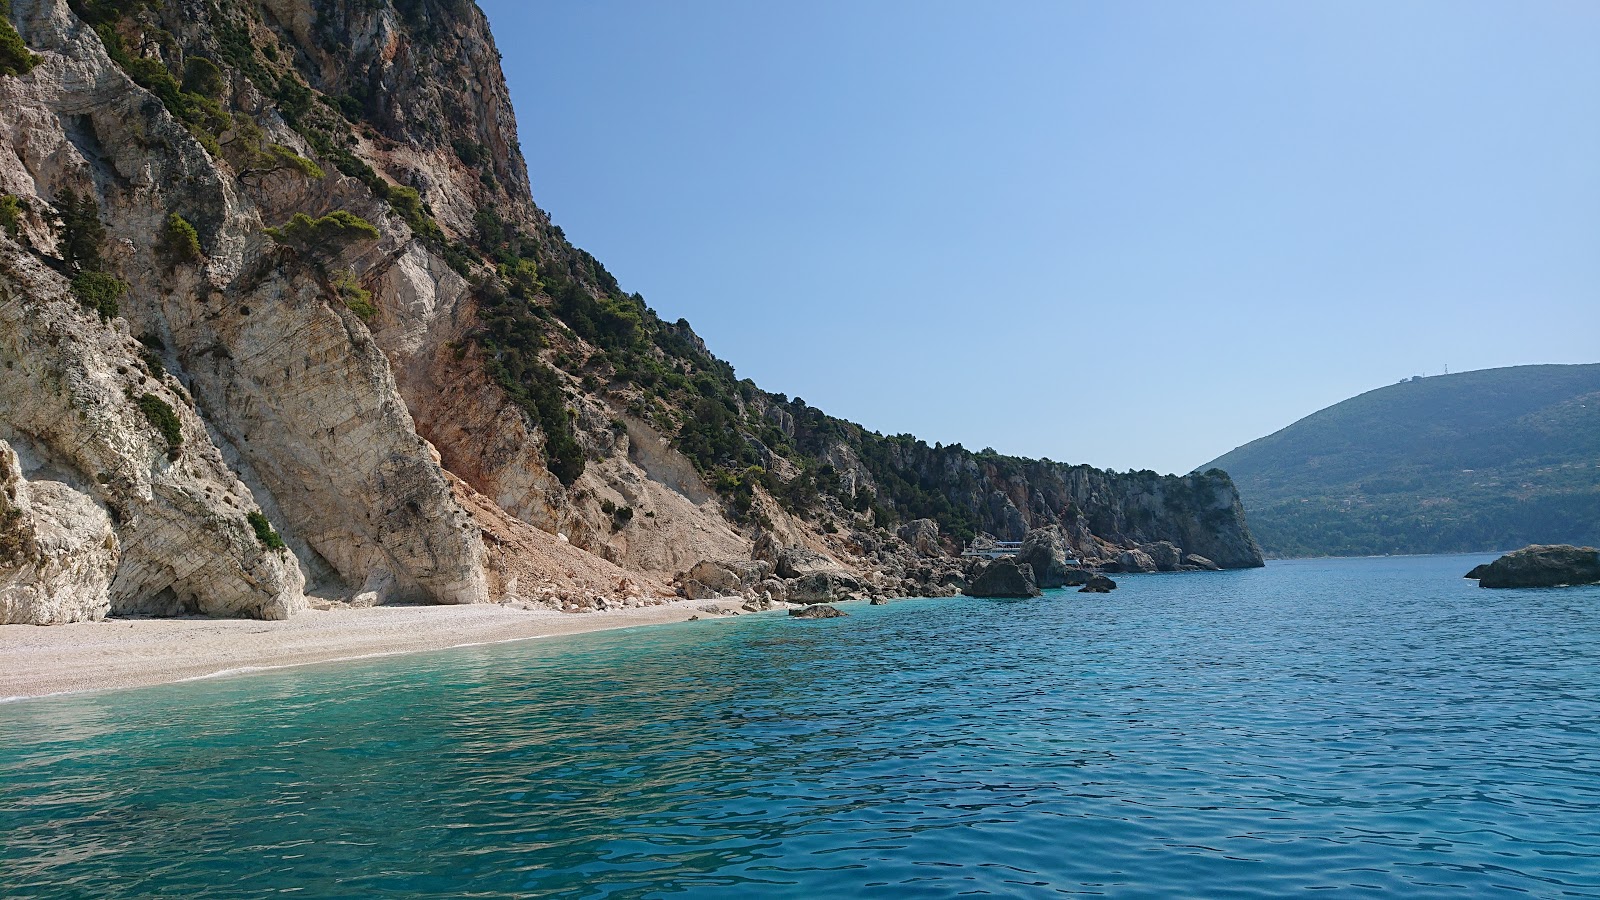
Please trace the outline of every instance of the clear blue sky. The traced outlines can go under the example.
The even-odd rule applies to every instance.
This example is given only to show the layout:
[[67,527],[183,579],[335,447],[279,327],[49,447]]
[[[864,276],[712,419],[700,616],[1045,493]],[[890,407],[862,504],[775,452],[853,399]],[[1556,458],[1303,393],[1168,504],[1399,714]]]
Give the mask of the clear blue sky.
[[1531,363],[1600,362],[1600,2],[1000,2],[538,2],[483,0],[503,55],[537,203],[668,321],[683,316],[744,377],[880,431],[1107,467],[1185,471],[1341,399],[1413,375]]

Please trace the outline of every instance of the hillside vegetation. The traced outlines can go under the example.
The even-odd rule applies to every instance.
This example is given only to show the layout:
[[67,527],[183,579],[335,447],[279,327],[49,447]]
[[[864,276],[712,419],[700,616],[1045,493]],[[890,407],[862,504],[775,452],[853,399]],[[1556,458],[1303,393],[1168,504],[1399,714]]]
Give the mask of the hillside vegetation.
[[1248,513],[1253,533],[1269,555],[1288,556],[1488,551],[1538,543],[1600,543],[1600,365],[1539,365],[1486,370],[1409,380],[1351,398],[1241,447],[1200,468],[1220,467],[1233,475]]

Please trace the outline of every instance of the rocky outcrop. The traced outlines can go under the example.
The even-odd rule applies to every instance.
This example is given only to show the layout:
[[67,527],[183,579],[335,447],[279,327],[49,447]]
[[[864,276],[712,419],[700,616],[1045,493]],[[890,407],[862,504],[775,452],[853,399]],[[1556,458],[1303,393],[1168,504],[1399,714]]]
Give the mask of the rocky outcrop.
[[1074,568],[1068,566],[1069,548],[1057,528],[1031,530],[1024,539],[1020,550],[1016,555],[1016,561],[1030,565],[1037,588],[1048,589],[1066,586]]
[[1154,565],[1156,571],[1167,572],[1178,571],[1183,564],[1184,551],[1169,541],[1158,541],[1143,545],[1141,549]]
[[1011,558],[1001,558],[987,562],[974,571],[971,581],[962,592],[970,596],[984,598],[1029,598],[1039,596],[1041,592],[1035,581],[1034,574],[1031,566]]
[[1106,571],[1130,573],[1143,573],[1154,572],[1158,570],[1155,561],[1142,549],[1129,549],[1118,552],[1113,560],[1104,566]]
[[1199,570],[1216,571],[1220,571],[1220,567],[1216,563],[1209,559],[1200,555],[1191,553],[1185,556],[1184,560],[1185,564]]
[[248,519],[261,506],[224,460],[180,383],[166,374],[152,371],[140,344],[70,299],[66,281],[5,237],[0,237],[0,429],[17,459],[19,475],[34,483],[54,482],[51,524],[54,547],[91,547],[104,541],[101,520],[113,523],[117,552],[114,576],[98,599],[85,596],[98,579],[80,579],[75,589],[62,593],[41,587],[34,602],[12,605],[5,622],[40,623],[120,613],[171,614],[186,613],[278,619],[304,606],[303,578],[295,557],[268,546]]
[[940,545],[938,523],[931,519],[923,518],[902,524],[897,531],[899,538],[908,545],[912,552],[921,557],[935,557],[943,555],[943,550]]
[[1531,545],[1503,556],[1492,562],[1476,567],[1464,577],[1477,580],[1482,588],[1524,588],[1600,584],[1600,549],[1567,545]]

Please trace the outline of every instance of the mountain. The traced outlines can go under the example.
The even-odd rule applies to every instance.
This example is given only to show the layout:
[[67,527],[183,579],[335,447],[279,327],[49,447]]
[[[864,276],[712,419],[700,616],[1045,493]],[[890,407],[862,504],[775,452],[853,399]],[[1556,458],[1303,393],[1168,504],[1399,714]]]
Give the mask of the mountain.
[[[683,321],[663,318],[565,235],[534,202],[497,51],[482,11],[464,0],[11,0],[0,17],[0,524],[0,622],[61,622],[127,612],[287,617],[308,603],[521,601],[572,610],[706,589],[690,570],[743,572],[738,589],[786,592],[804,575],[820,575],[833,593],[945,590],[956,576],[945,554],[981,531],[1011,539],[1049,528],[1091,561],[1164,540],[1227,567],[1261,564],[1227,475],[1158,476],[1007,457],[876,433],[739,378]],[[538,122],[539,140],[559,140],[560,122]]]
[[1288,556],[1488,551],[1539,543],[1600,543],[1600,365],[1531,365],[1410,379],[1351,398],[1223,455],[1206,466],[1226,469],[1237,481],[1255,533],[1269,555]]

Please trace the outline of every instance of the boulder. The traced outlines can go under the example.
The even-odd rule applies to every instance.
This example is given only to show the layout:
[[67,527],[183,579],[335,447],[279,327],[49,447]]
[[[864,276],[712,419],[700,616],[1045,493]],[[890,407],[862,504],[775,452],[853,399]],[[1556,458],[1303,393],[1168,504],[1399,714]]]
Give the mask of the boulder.
[[1177,571],[1183,563],[1183,550],[1169,541],[1159,541],[1142,545],[1141,549],[1149,558],[1157,571],[1168,572]]
[[1600,551],[1592,547],[1578,547],[1570,545],[1532,545],[1503,556],[1491,563],[1474,568],[1466,577],[1477,579],[1481,588],[1548,587],[1595,584],[1600,582]]
[[876,606],[887,605],[888,599],[884,597],[875,597],[870,601],[870,605]]
[[814,573],[787,581],[785,585],[785,597],[789,602],[806,604],[827,603],[839,599],[861,588],[860,582],[846,571],[825,571]]
[[1001,558],[989,562],[975,569],[970,583],[963,592],[969,596],[988,598],[1029,598],[1039,596],[1040,591],[1034,578],[1032,567],[1013,558]]
[[793,579],[820,573],[835,573],[843,571],[843,567],[831,558],[805,547],[794,546],[784,548],[778,553],[775,571],[778,576],[785,579]]
[[772,564],[759,560],[703,560],[690,569],[685,578],[685,584],[692,580],[715,592],[723,594],[738,594],[746,587],[760,583],[772,570]]
[[1114,562],[1105,566],[1108,571],[1131,573],[1152,572],[1157,571],[1156,565],[1149,555],[1141,549],[1126,549],[1119,552]]
[[1097,574],[1092,574],[1085,583],[1084,587],[1087,591],[1094,592],[1108,592],[1117,588],[1117,583],[1105,575]]
[[1093,577],[1093,573],[1081,568],[1071,568],[1065,573],[1062,586],[1073,587],[1084,585]]
[[1027,533],[1015,558],[1020,563],[1031,565],[1037,587],[1044,589],[1060,587],[1067,585],[1069,569],[1068,560],[1071,555],[1067,543],[1057,528],[1034,529]]
[[825,604],[809,605],[801,609],[790,609],[789,616],[806,619],[822,619],[848,616],[847,613],[835,607]]
[[1184,559],[1187,564],[1203,570],[1214,571],[1220,571],[1220,566],[1208,558],[1192,553],[1187,555]]
[[917,555],[925,557],[936,557],[944,554],[939,541],[939,531],[937,523],[931,519],[918,519],[899,526],[898,535]]

